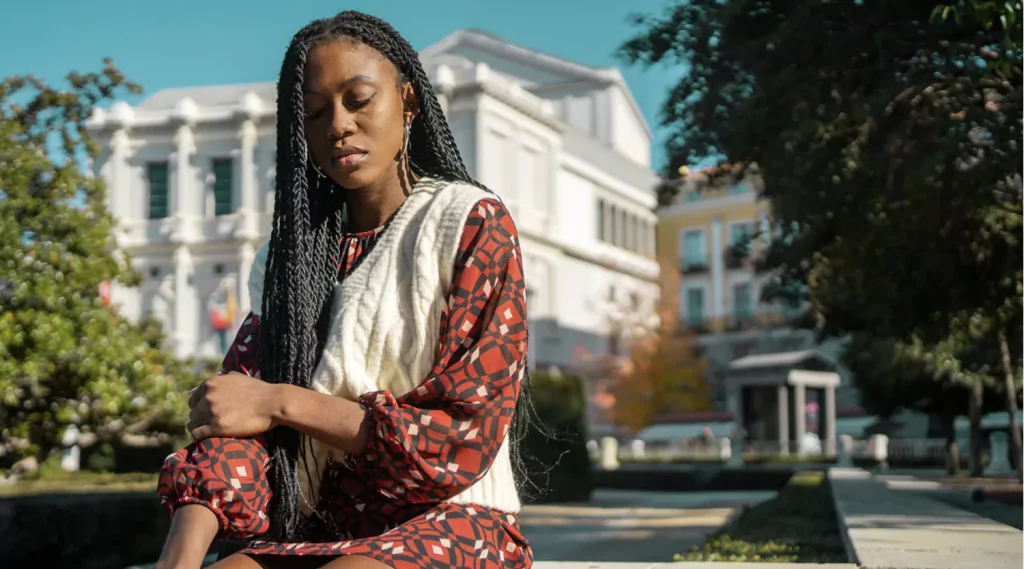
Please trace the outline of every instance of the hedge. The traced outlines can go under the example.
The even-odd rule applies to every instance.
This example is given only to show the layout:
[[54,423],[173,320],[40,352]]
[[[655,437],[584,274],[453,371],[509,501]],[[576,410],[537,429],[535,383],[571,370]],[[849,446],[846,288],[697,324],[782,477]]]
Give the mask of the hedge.
[[564,502],[585,502],[590,498],[594,485],[592,469],[586,445],[586,406],[583,379],[576,376],[553,375],[545,373],[532,373],[530,378],[531,396],[539,425],[532,425],[520,449],[524,467],[529,475],[529,484],[523,497],[526,502],[541,503]]
[[687,468],[671,465],[625,465],[617,470],[595,470],[593,475],[595,487],[624,490],[645,490],[677,492],[718,491],[777,491],[783,488],[798,469],[795,465],[773,467],[769,466],[725,467],[712,466],[706,467]]
[[106,569],[151,562],[159,556],[169,525],[169,517],[160,504],[153,487],[144,491],[38,495],[0,498],[0,563],[5,569],[74,567],[80,569]]

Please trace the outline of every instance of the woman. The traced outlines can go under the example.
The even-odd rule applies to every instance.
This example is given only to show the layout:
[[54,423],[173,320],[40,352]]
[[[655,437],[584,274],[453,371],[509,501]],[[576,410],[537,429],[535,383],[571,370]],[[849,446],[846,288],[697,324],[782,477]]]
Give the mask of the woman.
[[501,201],[470,179],[415,50],[387,23],[357,12],[344,12],[331,19],[314,22],[296,34],[285,56],[278,85],[276,205],[271,239],[256,257],[249,283],[253,312],[244,322],[219,374],[192,391],[189,426],[196,443],[167,458],[158,489],[174,520],[158,566],[196,569],[215,537],[250,538],[246,549],[216,564],[220,568],[296,567],[363,568],[395,567],[529,568],[533,557],[516,521],[519,502],[513,475],[509,432],[526,376],[525,290],[516,229]]

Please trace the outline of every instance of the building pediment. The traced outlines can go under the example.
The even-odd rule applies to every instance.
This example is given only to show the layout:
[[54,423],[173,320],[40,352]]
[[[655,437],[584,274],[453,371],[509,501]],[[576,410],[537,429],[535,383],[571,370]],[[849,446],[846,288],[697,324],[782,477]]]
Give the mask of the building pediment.
[[525,88],[541,96],[549,96],[563,90],[567,92],[605,89],[613,87],[622,91],[634,115],[635,119],[650,139],[651,135],[650,128],[620,71],[616,68],[595,68],[511,43],[495,35],[475,29],[461,29],[421,51],[420,58],[426,68],[437,66],[437,59],[455,57],[465,61],[487,64],[492,70],[521,82]]

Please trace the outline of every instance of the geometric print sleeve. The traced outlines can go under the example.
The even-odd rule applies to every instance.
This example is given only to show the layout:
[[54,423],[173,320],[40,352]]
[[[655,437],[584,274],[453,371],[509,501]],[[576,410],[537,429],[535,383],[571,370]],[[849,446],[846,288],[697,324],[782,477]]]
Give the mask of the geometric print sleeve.
[[[161,470],[158,483],[158,494],[163,504],[172,516],[179,507],[188,504],[204,505],[216,515],[220,523],[220,537],[250,538],[264,533],[270,528],[266,514],[272,494],[264,471],[269,457],[263,436],[248,438],[211,438],[191,444],[168,457]],[[258,377],[259,318],[250,314],[243,323],[221,366],[221,373],[236,372]]]
[[240,327],[233,343],[225,356],[220,369],[220,373],[236,372],[259,378],[259,366],[258,349],[260,338],[260,322],[259,317],[250,312]]
[[461,493],[486,473],[507,436],[519,393],[519,371],[526,363],[527,341],[525,291],[517,231],[504,205],[493,199],[484,199],[470,215],[462,235],[452,281],[442,313],[439,354],[429,376],[413,391],[400,397],[385,391],[365,394],[360,401],[367,407],[374,429],[366,452],[351,462],[363,479],[384,496],[401,497],[413,502],[439,502]]

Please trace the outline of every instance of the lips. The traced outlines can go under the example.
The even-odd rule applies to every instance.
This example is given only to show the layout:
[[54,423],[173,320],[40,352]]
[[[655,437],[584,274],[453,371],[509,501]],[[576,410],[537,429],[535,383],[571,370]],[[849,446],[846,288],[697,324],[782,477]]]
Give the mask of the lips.
[[362,161],[367,155],[367,151],[357,147],[349,146],[339,148],[335,148],[332,152],[332,160],[338,165],[342,167],[350,167]]

